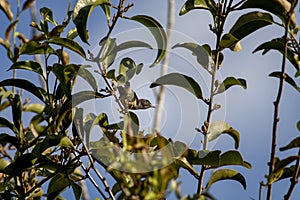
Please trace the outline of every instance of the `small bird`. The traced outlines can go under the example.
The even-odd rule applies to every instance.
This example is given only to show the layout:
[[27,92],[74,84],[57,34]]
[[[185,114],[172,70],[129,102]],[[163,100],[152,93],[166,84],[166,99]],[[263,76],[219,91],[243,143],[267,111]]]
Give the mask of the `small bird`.
[[141,109],[155,108],[155,106],[153,106],[149,100],[145,99],[139,99],[137,96],[136,92],[134,92],[130,85],[129,81],[126,81],[124,87],[122,86],[118,86],[117,88],[120,95],[119,97],[120,101],[122,104],[126,109],[136,110]]

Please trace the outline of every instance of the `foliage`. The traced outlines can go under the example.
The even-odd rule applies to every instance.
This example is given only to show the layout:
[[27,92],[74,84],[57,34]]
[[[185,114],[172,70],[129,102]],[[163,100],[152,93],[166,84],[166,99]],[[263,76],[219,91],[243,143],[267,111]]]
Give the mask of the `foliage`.
[[[179,14],[184,15],[196,9],[209,11],[213,21],[210,25],[210,31],[217,37],[213,48],[210,44],[199,44],[188,42],[175,44],[172,49],[183,48],[190,51],[196,58],[201,70],[211,76],[210,90],[207,94],[203,93],[199,82],[193,77],[176,72],[162,76],[148,86],[152,88],[167,85],[180,87],[190,92],[207,107],[207,117],[196,131],[204,137],[198,149],[193,149],[181,141],[174,141],[157,132],[146,135],[141,129],[137,111],[153,107],[147,99],[139,99],[136,93],[130,86],[130,80],[138,76],[145,66],[141,63],[137,64],[132,57],[124,57],[116,64],[117,55],[122,51],[132,48],[142,48],[153,49],[152,45],[134,39],[121,43],[111,36],[119,19],[129,20],[147,28],[155,40],[157,52],[150,67],[156,67],[166,54],[167,37],[162,25],[151,16],[144,15],[128,16],[128,12],[134,5],[121,0],[115,5],[108,0],[77,0],[73,10],[69,6],[64,20],[60,23],[55,19],[51,9],[44,7],[40,9],[41,23],[32,22],[30,27],[39,33],[30,40],[16,30],[22,14],[35,2],[31,0],[25,1],[16,14],[12,12],[8,1],[2,0],[0,6],[10,23],[5,32],[5,38],[0,38],[0,43],[5,49],[12,64],[6,68],[15,72],[13,78],[7,78],[0,81],[0,111],[11,109],[11,117],[0,117],[0,127],[4,129],[0,135],[0,197],[4,199],[40,199],[45,196],[49,199],[59,199],[62,192],[70,187],[76,199],[80,199],[84,191],[81,181],[88,180],[92,183],[103,199],[165,199],[168,194],[174,192],[179,199],[215,199],[208,191],[216,183],[222,180],[232,180],[238,182],[245,190],[247,186],[246,178],[232,166],[237,166],[252,169],[251,164],[245,160],[239,151],[240,133],[225,121],[212,121],[214,112],[222,107],[214,101],[217,96],[236,86],[247,89],[246,79],[231,76],[219,81],[216,74],[223,68],[224,52],[226,48],[236,52],[242,50],[240,41],[261,28],[272,25],[281,27],[285,32],[283,37],[273,39],[258,46],[253,52],[263,51],[263,55],[273,49],[281,53],[283,60],[281,71],[274,71],[269,75],[280,80],[277,99],[274,104],[274,116],[271,155],[266,183],[261,182],[261,187],[266,186],[268,190],[267,199],[271,199],[272,186],[275,182],[290,178],[291,186],[284,198],[288,200],[298,180],[300,168],[300,153],[281,159],[276,156],[276,146],[278,111],[282,94],[283,84],[287,83],[299,92],[299,87],[294,79],[300,75],[299,60],[300,45],[296,38],[298,32],[295,10],[298,1],[276,0],[268,1],[242,0],[235,4],[231,1],[196,0],[187,0],[182,7]],[[89,44],[89,34],[87,27],[89,17],[96,7],[101,8],[107,21],[108,30],[99,43],[100,50],[95,54],[82,48],[81,43]],[[91,100],[101,101],[108,98],[114,98],[120,119],[116,122],[111,122],[107,113],[86,113],[81,104]],[[198,189],[192,197],[188,196],[182,197],[178,180],[181,170],[185,170],[191,175],[191,181],[198,182]],[[208,143],[224,135],[230,136],[234,143],[233,149],[223,151],[216,149],[208,149]],[[242,14],[228,31],[224,29],[228,17],[231,13],[252,8],[251,12]],[[35,81],[18,78],[15,73],[24,70],[38,75],[44,84],[37,85]],[[70,62],[70,55],[77,55],[98,68],[92,73],[88,70],[89,66]],[[75,92],[75,82],[80,76],[92,89]],[[300,147],[300,140],[299,136],[278,150],[285,151]],[[100,165],[115,181],[109,185],[98,169]],[[97,125],[102,136],[96,141],[90,141],[90,135]],[[286,59],[297,70],[294,77],[286,73]],[[32,55],[42,56],[43,62],[28,58]],[[95,75],[100,75],[103,85],[99,85]],[[98,186],[96,178],[100,180],[105,189]],[[29,123],[25,123],[27,116],[31,116]],[[201,166],[200,172],[196,171],[195,166]],[[253,11],[253,8],[265,11]],[[16,88],[24,90],[24,94]],[[279,17],[278,22],[273,17]],[[208,176],[207,171],[213,172]]]

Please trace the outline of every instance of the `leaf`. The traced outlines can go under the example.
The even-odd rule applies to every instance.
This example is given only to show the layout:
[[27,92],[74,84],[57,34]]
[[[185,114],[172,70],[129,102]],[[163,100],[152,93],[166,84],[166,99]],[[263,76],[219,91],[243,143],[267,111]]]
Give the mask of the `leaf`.
[[176,162],[179,162],[180,167],[182,167],[186,169],[194,176],[198,176],[198,173],[193,166],[189,163],[185,157],[181,157],[177,159]]
[[75,198],[75,200],[80,200],[82,193],[82,189],[80,185],[71,180],[70,182],[72,187]]
[[[238,9],[255,8],[263,9],[264,10],[272,13],[277,16],[282,20],[283,24],[287,24],[286,23],[288,17],[288,13],[290,9],[291,4],[289,1],[285,0],[258,0],[260,1],[254,0],[248,0],[244,2]],[[291,24],[292,28],[296,26],[296,16],[294,11],[293,11],[291,19]]]
[[8,27],[5,32],[5,35],[6,41],[10,41],[10,36],[11,32],[16,26],[16,24],[20,21],[17,20],[15,21],[13,21]]
[[72,106],[74,107],[86,101],[94,99],[94,100],[98,98],[103,98],[107,96],[105,96],[100,93],[93,91],[82,91],[77,93],[76,93],[72,95]]
[[33,112],[38,114],[43,112],[43,111],[45,107],[44,105],[37,103],[33,103],[29,104],[23,107],[23,111],[26,112]]
[[212,0],[187,0],[183,6],[182,7],[179,14],[180,16],[185,14],[192,10],[197,9],[202,9],[209,10],[213,13],[215,12],[217,7],[214,1]]
[[10,21],[13,19],[13,14],[10,7],[10,3],[6,0],[1,0],[0,3],[0,8],[5,14]]
[[[18,149],[20,148],[20,143],[18,139],[16,138],[18,137],[11,136],[5,133],[1,133],[3,134],[0,134],[0,144],[4,146],[7,144],[10,144],[14,146]],[[2,121],[1,117],[0,119],[0,123]],[[2,125],[3,124],[0,124],[0,128]]]
[[228,33],[226,34],[224,34],[221,39],[220,44],[219,44],[221,48],[232,48],[232,47],[236,50],[234,51],[238,51],[242,50],[241,46],[237,46],[238,42],[239,44],[239,39],[232,35],[233,34]]
[[20,61],[13,64],[8,70],[18,69],[22,69],[32,71],[38,73],[39,75],[43,75],[43,70],[40,64],[37,62],[29,60],[25,61]]
[[230,129],[231,128],[230,125],[225,122],[221,121],[216,121],[214,122],[210,124],[209,124],[207,136],[208,136],[208,141],[212,141],[219,137],[223,132]]
[[201,46],[197,44],[193,43],[179,43],[172,47],[172,49],[176,48],[181,47],[188,49],[191,51],[192,51],[193,55],[195,55],[197,58],[198,63],[203,67],[203,68],[208,69],[209,65],[209,57],[207,51]]
[[298,138],[293,139],[290,143],[285,146],[280,148],[279,150],[281,151],[285,151],[293,148],[300,148],[300,137],[296,137]]
[[252,167],[250,164],[244,161],[241,155],[238,151],[232,150],[231,150],[224,153],[220,156],[220,161],[219,166],[234,165],[238,165],[243,166],[249,169],[253,168]]
[[[253,51],[252,53],[256,53],[258,51],[263,50],[263,55],[267,53],[268,51],[272,50],[276,50],[283,54],[284,50],[284,39],[282,38],[278,38],[274,39],[270,40],[272,41],[266,42],[262,44]],[[287,50],[287,58],[290,62],[295,68],[297,70],[299,70],[299,62],[298,57],[289,47]]]
[[197,158],[193,160],[192,161],[192,162],[188,159],[192,164],[201,165],[205,165],[213,167],[217,167],[219,166],[219,162],[221,151],[219,150],[210,151],[208,150],[202,150],[197,153]]
[[13,123],[7,120],[6,118],[0,117],[0,127],[5,127],[11,129],[17,136],[19,132],[18,130]]
[[[285,72],[284,76],[283,74],[285,82],[289,84],[299,92],[300,92],[300,87],[298,87],[297,83],[287,74]],[[272,72],[272,73],[268,75],[271,77],[281,78],[282,74],[281,72]]]
[[151,49],[153,49],[152,46],[147,43],[146,43],[142,41],[126,41],[128,42],[121,43],[121,44],[117,46],[116,50],[119,51],[125,50],[131,48],[143,47]]
[[56,199],[56,197],[70,185],[69,179],[68,178],[65,174],[61,173],[58,173],[52,178],[48,186],[47,195],[47,199]]
[[82,66],[78,72],[78,75],[83,78],[83,79],[87,81],[87,83],[91,86],[94,91],[97,91],[98,85],[96,80],[95,79],[95,78],[92,73],[85,68],[83,67]]
[[[246,13],[240,17],[239,18],[235,23],[229,32],[229,36],[230,40],[228,41],[234,41],[235,37],[237,39],[232,45],[228,46],[228,44],[224,46],[224,42],[222,42],[222,40],[228,40],[226,37],[223,39],[224,36],[222,37],[220,44],[221,47],[226,48],[230,47],[231,49],[232,50],[237,51],[241,50],[240,43],[237,42],[241,40],[245,37],[256,31],[261,28],[272,24],[274,22],[272,16],[269,14],[255,11],[255,12]],[[232,36],[234,37],[232,40]]]
[[106,68],[110,67],[112,63],[113,63],[115,58],[117,54],[116,47],[117,46],[116,42],[116,38],[103,38],[99,44],[101,47],[102,45],[101,51],[101,55],[100,60],[105,68]]
[[228,129],[224,131],[223,130],[223,134],[227,134],[233,138],[235,142],[235,149],[238,149],[239,148],[240,136],[239,132],[236,130],[232,128],[231,128],[229,129]]
[[125,82],[130,80],[134,75],[136,70],[136,65],[134,61],[131,58],[127,57],[125,58],[123,58],[120,63],[118,75],[118,81],[119,85],[121,85],[125,83]]
[[69,49],[80,55],[84,58],[86,58],[86,55],[82,47],[76,42],[70,39],[66,38],[52,38],[52,39],[48,41],[48,43],[53,44],[59,45]]
[[273,171],[274,172],[276,172],[283,169],[285,167],[294,161],[298,160],[299,158],[300,160],[300,156],[290,156],[286,158],[277,162],[276,161],[275,167]]
[[22,173],[25,170],[31,167],[36,163],[34,162],[38,159],[31,153],[27,153],[18,157],[5,168],[5,173],[10,175],[11,176],[15,176]]
[[0,87],[7,86],[12,86],[21,88],[31,93],[41,100],[41,101],[45,102],[44,98],[44,94],[46,94],[46,91],[43,89],[39,87],[37,87],[32,83],[26,80],[22,79],[7,79],[5,80],[0,82]]
[[206,188],[208,188],[213,184],[222,180],[233,180],[238,182],[242,185],[245,190],[246,188],[246,181],[244,177],[238,171],[230,169],[220,169],[216,171],[211,175],[211,176],[208,183],[207,182]]
[[73,21],[76,27],[78,34],[82,41],[88,44],[87,26],[87,21],[89,16],[95,7],[99,5],[103,5],[105,4],[110,5],[110,1],[108,0],[78,0],[75,5],[73,12]]
[[243,89],[246,89],[247,87],[246,80],[239,78],[237,79],[233,77],[227,77],[219,87],[217,92],[218,94],[222,93],[231,87],[237,85],[243,87]]
[[44,54],[55,53],[55,50],[48,45],[44,43],[42,43],[35,41],[29,41],[22,46],[20,50],[20,54],[34,55],[37,54]]
[[160,23],[156,21],[156,20],[149,16],[143,15],[137,15],[130,18],[130,19],[138,22],[143,24],[143,25],[147,27],[154,37],[156,41],[158,50],[156,59],[154,62],[150,67],[153,67],[160,62],[163,58],[165,54],[167,46],[167,36]]
[[30,6],[31,8],[31,6],[34,2],[36,0],[26,0],[23,5],[22,10],[23,11],[29,8]]
[[157,79],[156,80],[155,82],[150,85],[150,88],[156,87],[162,85],[173,85],[184,88],[193,94],[198,98],[202,100],[203,100],[202,91],[198,83],[192,78],[188,76],[178,73],[172,73],[165,75]]
[[40,12],[43,17],[45,21],[49,22],[56,26],[59,24],[54,20],[53,15],[53,14],[52,10],[46,7],[44,7],[40,9]]
[[296,126],[297,126],[298,131],[300,132],[300,121],[298,121]]
[[11,163],[7,160],[5,159],[0,159],[0,173],[1,173],[5,172],[5,168]]
[[33,154],[36,156],[38,156],[42,154],[45,150],[51,147],[56,146],[58,145],[63,137],[66,137],[62,134],[57,134],[59,135],[48,135],[39,143],[33,148],[32,153]]

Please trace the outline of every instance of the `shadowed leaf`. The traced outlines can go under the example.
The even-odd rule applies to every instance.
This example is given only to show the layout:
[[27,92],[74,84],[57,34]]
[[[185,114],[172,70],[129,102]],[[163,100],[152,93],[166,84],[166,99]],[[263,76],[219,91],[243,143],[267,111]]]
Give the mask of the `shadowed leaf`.
[[84,51],[82,47],[76,42],[70,39],[66,38],[52,38],[52,39],[48,41],[48,43],[53,44],[59,45],[63,47],[67,48],[75,52],[80,55],[84,58],[86,58],[85,52]]
[[197,9],[201,9],[210,10],[211,13],[215,13],[215,12],[217,8],[216,3],[212,0],[187,0],[183,6],[182,7],[180,11],[179,15],[183,15],[187,13],[192,10]]
[[243,87],[243,89],[246,89],[247,87],[246,80],[239,78],[237,79],[233,77],[227,77],[219,87],[217,93],[221,93],[225,91],[231,87],[237,85]]
[[280,148],[279,150],[282,151],[288,150],[294,148],[300,148],[300,137],[296,137],[298,138],[293,139],[289,144],[285,146]]
[[30,61],[20,61],[13,64],[8,70],[18,69],[22,69],[32,71],[38,73],[39,75],[43,75],[43,70],[40,64],[34,61],[28,60]]
[[44,54],[55,53],[55,50],[45,43],[41,43],[36,41],[29,41],[22,46],[20,50],[20,54],[34,55],[37,54]]
[[0,8],[5,14],[10,21],[13,19],[13,14],[10,7],[10,3],[6,0],[1,0],[0,3]]
[[[284,78],[285,82],[289,84],[299,92],[300,92],[300,86],[299,88],[297,84],[288,74],[284,74]],[[280,72],[272,72],[272,73],[268,75],[271,77],[273,77],[280,78],[282,73]]]

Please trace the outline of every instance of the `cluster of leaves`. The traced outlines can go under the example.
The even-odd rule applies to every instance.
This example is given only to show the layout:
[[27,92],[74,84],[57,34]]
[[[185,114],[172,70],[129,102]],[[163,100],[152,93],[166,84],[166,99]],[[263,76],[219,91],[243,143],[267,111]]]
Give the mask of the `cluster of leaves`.
[[[11,121],[6,117],[0,117],[0,127],[5,127],[6,132],[0,134],[0,146],[1,150],[0,167],[1,178],[0,187],[0,197],[5,199],[18,198],[22,199],[29,198],[40,199],[43,195],[50,199],[58,198],[67,187],[71,187],[77,200],[82,194],[81,180],[89,179],[103,198],[107,198],[90,174],[90,170],[94,170],[111,199],[163,199],[171,192],[175,191],[177,197],[182,198],[179,189],[180,183],[176,182],[180,169],[186,169],[198,183],[198,192],[192,197],[184,197],[184,199],[214,199],[207,191],[214,183],[224,180],[233,180],[239,182],[246,190],[246,180],[242,174],[227,166],[239,166],[251,169],[251,164],[244,160],[239,150],[240,133],[224,121],[211,121],[213,112],[221,107],[214,102],[214,97],[223,93],[233,86],[247,87],[246,80],[241,78],[227,77],[222,81],[216,79],[216,74],[221,68],[224,57],[223,50],[228,49],[239,52],[242,48],[240,41],[260,28],[273,24],[277,24],[289,30],[288,38],[277,38],[261,45],[253,52],[276,50],[283,54],[297,70],[295,77],[299,76],[299,43],[295,38],[298,31],[295,16],[290,1],[282,0],[267,1],[245,0],[233,5],[233,1],[187,0],[179,12],[181,16],[195,9],[208,10],[213,18],[213,24],[209,27],[217,39],[214,49],[208,44],[183,43],[177,44],[172,48],[184,48],[190,50],[196,57],[199,64],[211,77],[211,89],[209,94],[203,94],[199,83],[192,77],[179,73],[171,73],[157,79],[149,86],[174,85],[186,89],[207,106],[207,119],[196,130],[204,136],[203,149],[193,150],[180,141],[173,141],[157,133],[146,135],[141,131],[138,115],[123,104],[117,88],[123,87],[143,70],[143,64],[136,64],[134,60],[128,57],[122,58],[119,64],[115,64],[118,52],[131,48],[144,48],[153,49],[150,45],[142,41],[133,40],[118,44],[116,38],[112,38],[111,34],[119,19],[128,20],[142,24],[152,33],[157,45],[157,55],[150,67],[156,66],[164,57],[167,44],[167,36],[159,22],[150,16],[140,15],[130,17],[126,16],[133,4],[125,5],[125,0],[120,0],[117,6],[106,0],[91,1],[87,0],[78,0],[72,12],[69,8],[65,18],[60,24],[55,20],[51,9],[45,7],[40,9],[41,23],[32,22],[31,27],[40,33],[31,39],[16,31],[20,15],[34,2],[27,0],[14,20],[8,1],[0,1],[0,7],[11,22],[5,33],[5,40],[0,37],[0,43],[6,50],[12,64],[8,70],[18,71],[27,70],[37,74],[45,84],[40,87],[31,81],[14,77],[0,81],[0,111],[10,108],[12,113]],[[100,51],[95,55],[88,51],[89,58],[75,39],[78,35],[82,42],[89,44],[89,36],[87,26],[90,14],[98,5],[104,11],[108,27],[108,32],[99,43]],[[299,173],[299,155],[280,160],[277,158],[271,161],[273,166],[268,178],[267,186],[278,180],[294,177],[296,183]],[[119,108],[121,121],[110,123],[106,113],[86,113],[80,104],[92,99],[100,100],[103,98],[114,98]],[[105,85],[98,85],[94,75],[83,65],[71,63],[67,51],[71,51],[95,65]],[[234,140],[234,148],[224,152],[208,149],[208,143],[226,134]],[[255,11],[241,15],[229,31],[224,34],[224,25],[228,15],[232,12],[256,7],[267,12]],[[95,166],[95,160],[115,179],[115,184],[110,188]],[[74,82],[78,76],[85,80],[93,89],[73,93]],[[282,71],[270,73],[270,76],[277,77],[299,90],[298,86],[291,76]],[[99,126],[103,136],[97,141],[90,141],[90,136],[95,126]],[[22,59],[26,55],[43,55],[44,63]],[[283,151],[293,148],[299,148],[300,139],[296,138],[286,146],[279,149]],[[37,101],[33,103],[20,92],[16,92],[16,88],[22,89]],[[214,169],[205,186],[203,186],[203,179],[205,172]],[[28,125],[23,123],[28,113],[34,113]],[[278,16],[282,23],[275,22],[271,14]],[[200,172],[195,171],[194,165],[202,167]],[[82,157],[87,157],[89,163],[84,163]],[[69,28],[71,21],[75,24],[75,28]],[[47,192],[42,191],[48,181]],[[289,165],[296,160],[296,165]],[[117,13],[111,14],[112,9]]]

